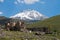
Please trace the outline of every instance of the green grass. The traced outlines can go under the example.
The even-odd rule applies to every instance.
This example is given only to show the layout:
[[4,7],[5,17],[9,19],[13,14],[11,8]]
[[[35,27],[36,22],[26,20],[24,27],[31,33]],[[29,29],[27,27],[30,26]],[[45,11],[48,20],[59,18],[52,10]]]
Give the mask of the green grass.
[[[38,36],[34,34],[34,32],[30,33],[29,32],[19,32],[19,31],[2,31],[2,32],[0,32],[1,35],[3,35],[3,36],[0,36],[0,40],[25,40],[28,39],[28,40],[37,40],[38,39],[38,40],[48,40],[49,39],[49,40],[52,40],[56,38],[56,39],[60,39],[60,35],[56,35],[56,34],[45,34],[45,35],[40,35]],[[2,34],[1,33],[2,33]]]
[[[53,34],[49,34],[39,35],[40,36],[35,35],[35,32],[29,33],[30,32],[26,32],[14,31],[3,31],[5,30],[1,31],[0,32],[0,40],[27,40],[25,39],[32,40],[38,40],[36,39],[41,40],[53,40],[57,39],[60,40],[60,15],[59,15],[52,17],[48,19],[41,21],[39,21],[35,23],[27,25],[27,28],[31,28],[40,27],[48,27],[52,32],[53,30]],[[54,33],[55,30],[56,33]]]
[[58,32],[60,32],[60,15],[56,15],[58,16],[54,16],[45,20],[36,22],[32,24],[27,25],[27,28],[31,28],[40,27],[47,27],[52,30],[54,31],[55,30]]

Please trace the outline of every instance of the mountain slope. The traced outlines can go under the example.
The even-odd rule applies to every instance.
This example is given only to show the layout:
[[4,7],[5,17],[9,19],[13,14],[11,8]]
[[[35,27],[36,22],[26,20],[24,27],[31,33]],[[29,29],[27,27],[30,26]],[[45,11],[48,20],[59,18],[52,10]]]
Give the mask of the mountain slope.
[[45,20],[41,21],[39,21],[35,23],[29,25],[27,26],[32,28],[33,27],[48,27],[52,29],[50,30],[58,30],[59,32],[60,28],[60,15],[56,15],[58,16],[54,16]]
[[60,23],[60,15],[56,15],[58,16],[54,16],[50,18],[40,22],[41,26],[43,24],[55,25],[59,25]]
[[33,10],[28,10],[21,12],[15,15],[10,17],[10,18],[14,18],[24,20],[42,20],[47,18],[47,17],[37,11]]
[[11,19],[4,16],[0,16],[0,25],[4,25],[5,23],[10,21]]

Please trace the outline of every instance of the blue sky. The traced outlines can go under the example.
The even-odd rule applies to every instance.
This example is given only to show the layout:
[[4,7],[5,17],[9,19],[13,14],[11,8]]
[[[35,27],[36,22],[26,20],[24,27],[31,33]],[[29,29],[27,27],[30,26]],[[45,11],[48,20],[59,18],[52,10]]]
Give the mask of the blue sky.
[[35,10],[49,17],[57,15],[60,15],[60,0],[0,0],[0,16],[4,16],[9,17],[23,11],[24,10],[29,10],[27,9]]

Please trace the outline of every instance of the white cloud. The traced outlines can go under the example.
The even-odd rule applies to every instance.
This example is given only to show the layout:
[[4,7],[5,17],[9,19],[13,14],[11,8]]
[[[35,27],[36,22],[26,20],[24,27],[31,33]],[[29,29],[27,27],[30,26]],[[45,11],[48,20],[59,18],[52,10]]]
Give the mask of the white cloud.
[[39,3],[44,4],[46,3],[42,1]]
[[0,0],[0,2],[4,2],[4,0]]
[[39,0],[24,0],[24,3],[29,4],[33,4],[37,2],[39,2]]
[[0,12],[0,14],[3,14],[3,12]]
[[29,4],[33,4],[40,1],[41,0],[18,0],[14,3],[16,4],[17,3],[22,3]]
[[18,4],[19,3],[15,1],[14,4]]

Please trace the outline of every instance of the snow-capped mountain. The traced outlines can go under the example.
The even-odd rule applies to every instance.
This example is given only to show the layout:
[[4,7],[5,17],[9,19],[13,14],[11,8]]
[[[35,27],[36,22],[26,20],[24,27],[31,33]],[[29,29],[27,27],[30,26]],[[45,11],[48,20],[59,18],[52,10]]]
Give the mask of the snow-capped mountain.
[[47,18],[49,18],[35,10],[25,10],[25,11],[18,13],[16,15],[9,17],[11,18],[24,20],[42,20]]

